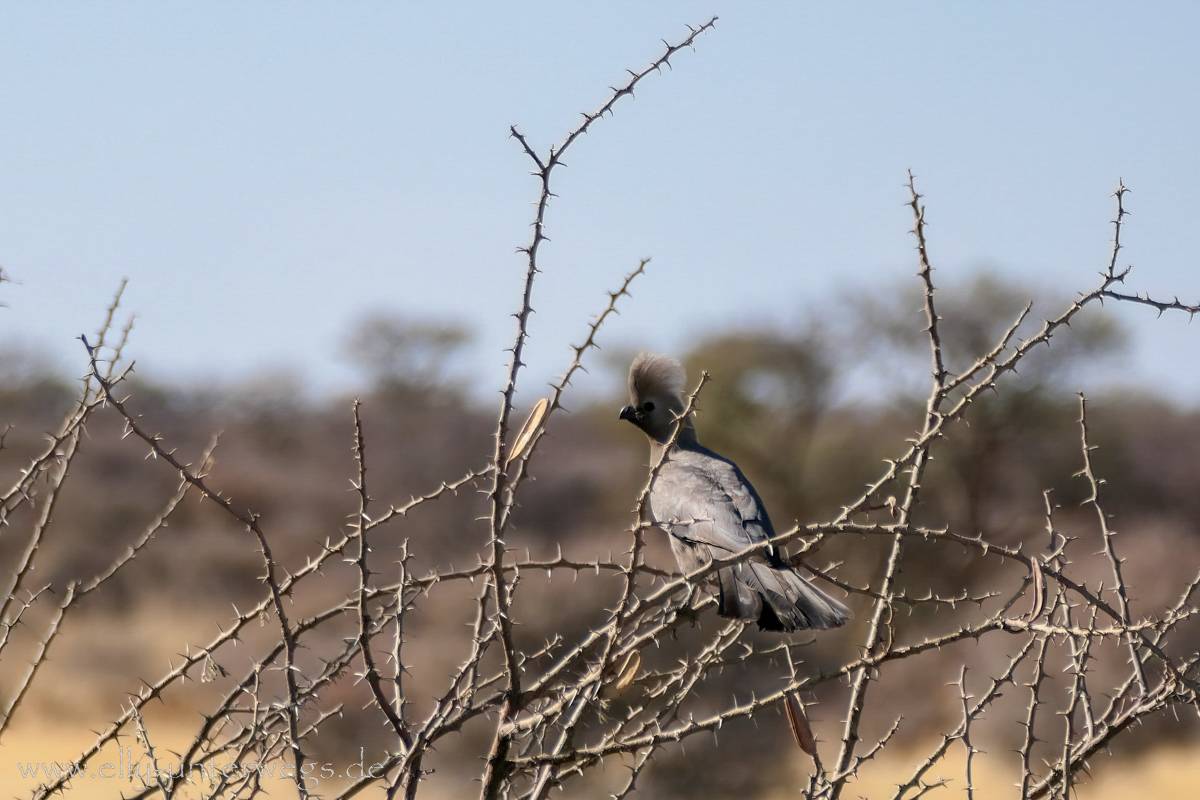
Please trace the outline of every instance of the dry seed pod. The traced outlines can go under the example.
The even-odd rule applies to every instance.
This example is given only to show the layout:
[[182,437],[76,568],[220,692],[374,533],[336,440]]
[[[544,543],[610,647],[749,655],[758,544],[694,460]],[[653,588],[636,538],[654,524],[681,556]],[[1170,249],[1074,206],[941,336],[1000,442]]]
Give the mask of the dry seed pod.
[[603,699],[612,699],[624,693],[632,683],[641,665],[641,657],[639,652],[635,651],[628,654],[618,671],[615,678],[602,687],[600,694]]
[[519,432],[510,451],[506,463],[506,467],[523,454],[541,428],[548,413],[549,405],[548,399],[542,397],[534,406]]
[[897,519],[899,516],[898,502],[895,496],[889,496],[885,503],[885,507],[888,511],[889,515],[892,519]]
[[1043,574],[1040,565],[1040,561],[1036,556],[1031,559],[1031,579],[1033,598],[1033,605],[1026,617],[1026,622],[1033,622],[1041,615],[1044,609],[1045,598],[1043,580]]
[[803,709],[803,706],[794,694],[788,694],[785,701],[785,708],[790,728],[797,743],[802,751],[815,759],[817,753],[815,739]]

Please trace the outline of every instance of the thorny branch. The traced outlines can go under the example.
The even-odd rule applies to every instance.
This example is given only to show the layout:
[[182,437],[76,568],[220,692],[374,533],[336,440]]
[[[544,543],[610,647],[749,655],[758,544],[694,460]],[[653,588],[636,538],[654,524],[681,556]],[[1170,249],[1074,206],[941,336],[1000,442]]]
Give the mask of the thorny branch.
[[[541,185],[533,226],[533,240],[521,250],[527,255],[527,266],[520,309],[517,314],[517,331],[496,431],[496,443],[493,461],[493,484],[491,492],[491,582],[506,674],[507,688],[491,753],[488,758],[481,793],[482,800],[495,800],[509,775],[508,757],[512,739],[504,731],[521,710],[521,688],[517,648],[514,640],[510,611],[512,586],[504,580],[502,565],[505,557],[504,536],[512,497],[507,469],[509,419],[513,406],[532,307],[532,295],[535,278],[540,271],[538,257],[541,244],[545,239],[545,217],[552,193],[550,183],[552,172],[574,141],[589,130],[594,122],[612,109],[621,97],[632,94],[635,87],[648,74],[659,71],[681,49],[690,47],[696,38],[715,24],[716,17],[695,30],[680,44],[667,46],[665,53],[639,73],[635,73],[625,86],[614,89],[612,95],[596,112],[585,114],[583,122],[566,136],[559,146],[551,148],[546,159],[540,158],[514,126],[510,131],[537,167],[535,174]],[[613,298],[612,303],[624,292],[632,276]],[[587,347],[586,343],[577,353],[577,361]]]

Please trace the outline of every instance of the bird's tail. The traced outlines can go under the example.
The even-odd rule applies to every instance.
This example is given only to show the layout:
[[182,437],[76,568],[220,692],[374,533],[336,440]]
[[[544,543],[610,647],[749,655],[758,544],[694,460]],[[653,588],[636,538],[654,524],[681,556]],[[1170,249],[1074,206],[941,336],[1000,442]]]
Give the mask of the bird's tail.
[[788,632],[805,629],[823,630],[840,626],[853,617],[852,612],[840,602],[822,592],[783,561],[774,564],[759,561],[740,563],[718,571],[719,613],[723,616],[758,622],[760,629]]

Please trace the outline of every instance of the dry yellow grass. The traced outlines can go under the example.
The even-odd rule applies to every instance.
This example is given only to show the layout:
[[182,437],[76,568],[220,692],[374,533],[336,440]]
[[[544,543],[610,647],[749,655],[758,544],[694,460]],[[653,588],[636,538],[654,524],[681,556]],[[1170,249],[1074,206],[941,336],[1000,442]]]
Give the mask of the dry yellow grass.
[[[65,726],[44,719],[22,725],[6,734],[4,742],[0,743],[0,797],[29,797],[47,778],[45,771],[74,757],[95,740],[95,734],[80,726]],[[142,788],[141,778],[149,774],[140,745],[130,736],[122,738],[123,753],[115,747],[106,748],[91,764],[83,777],[75,778],[65,796],[77,800],[129,796]],[[178,757],[174,753],[195,734],[194,726],[188,726],[181,720],[147,721],[163,770],[177,768]],[[294,796],[295,792],[290,776],[277,776],[263,781],[273,798]],[[327,780],[309,784],[310,788],[328,795],[346,782],[334,775]],[[204,772],[192,773],[201,782],[197,789],[182,794],[186,797],[202,796],[204,784]],[[332,769],[344,770],[351,765],[331,764]],[[371,792],[360,796],[371,797]]]
[[[1200,797],[1200,746],[1162,746],[1139,757],[1105,762],[1103,755],[1096,760],[1093,778],[1083,776],[1073,797],[1080,800],[1195,800]],[[849,785],[843,796],[850,798],[891,798],[898,783],[907,780],[924,753],[914,753],[907,759],[903,753],[893,752],[872,763],[861,779]],[[1017,795],[1012,758],[1002,764],[981,754],[973,760],[974,800],[1006,800]],[[959,751],[948,755],[938,768],[930,771],[929,780],[947,779],[946,785],[927,794],[929,798],[966,798],[964,771],[965,760]],[[793,800],[797,795],[795,787],[788,787],[762,800]]]
[[[1078,788],[1077,800],[1127,800],[1132,797],[1159,800],[1193,800],[1200,796],[1200,747],[1163,746],[1138,758],[1098,764],[1093,780],[1086,779]],[[45,776],[23,776],[20,768],[70,758],[94,739],[94,734],[78,725],[63,725],[47,718],[22,724],[7,733],[0,745],[0,797],[28,797]],[[75,781],[67,796],[81,800],[132,794],[140,785],[116,774],[123,761],[114,748],[96,761],[90,777]],[[875,762],[863,778],[851,785],[845,797],[890,798],[896,783],[909,775],[914,761],[896,753]],[[975,797],[979,800],[997,800],[1014,797],[1012,763],[1002,766],[981,755],[973,764],[976,778]],[[950,756],[931,776],[949,779],[947,785],[926,795],[932,798],[965,797],[961,755]],[[178,747],[193,731],[190,726],[168,719],[154,721],[152,727],[160,748]],[[783,787],[761,800],[795,800],[798,784],[804,778],[797,772],[797,785]],[[295,793],[289,782],[276,778],[268,783],[274,797],[290,797]],[[329,795],[343,782],[332,778],[318,788]],[[137,751],[139,746],[127,736],[123,744]],[[100,768],[105,763],[112,765],[99,777]],[[347,765],[333,765],[342,770]]]

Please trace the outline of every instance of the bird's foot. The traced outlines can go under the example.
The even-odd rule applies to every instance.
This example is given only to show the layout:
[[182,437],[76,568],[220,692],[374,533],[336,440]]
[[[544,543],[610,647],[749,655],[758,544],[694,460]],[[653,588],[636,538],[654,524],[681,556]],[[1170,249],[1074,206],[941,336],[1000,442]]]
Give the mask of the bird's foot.
[[690,602],[691,598],[689,594],[681,603],[668,606],[664,610],[664,622],[676,623],[690,622],[693,627],[698,623],[699,615]]

